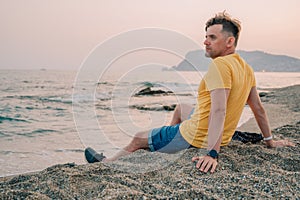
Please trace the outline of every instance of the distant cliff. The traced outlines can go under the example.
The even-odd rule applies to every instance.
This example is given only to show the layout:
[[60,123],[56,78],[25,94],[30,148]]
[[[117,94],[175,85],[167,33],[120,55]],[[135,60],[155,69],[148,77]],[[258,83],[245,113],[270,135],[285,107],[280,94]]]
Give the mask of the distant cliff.
[[[267,53],[260,51],[247,51],[239,50],[236,52],[241,55],[249,65],[251,65],[254,71],[259,71],[282,72],[300,72],[300,59],[288,56],[282,55],[276,55]],[[206,71],[211,60],[211,59],[205,57],[205,53],[204,50],[194,50],[196,51],[191,51],[186,54],[185,59],[176,66],[173,66],[174,69],[182,71],[191,71],[195,70]]]

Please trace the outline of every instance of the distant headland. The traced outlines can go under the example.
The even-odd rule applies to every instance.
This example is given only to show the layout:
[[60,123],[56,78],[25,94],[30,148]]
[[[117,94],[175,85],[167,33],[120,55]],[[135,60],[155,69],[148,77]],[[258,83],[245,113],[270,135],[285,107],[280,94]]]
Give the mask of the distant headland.
[[[244,58],[247,63],[251,65],[254,71],[279,72],[300,72],[300,59],[284,55],[276,55],[268,53],[261,51],[250,51],[238,50],[237,53],[243,58]],[[177,66],[173,66],[172,69],[183,71],[192,71],[197,70],[202,71],[206,71],[211,60],[211,59],[205,57],[205,53],[204,50],[194,50],[196,51],[191,51],[186,54],[184,60],[180,62]]]

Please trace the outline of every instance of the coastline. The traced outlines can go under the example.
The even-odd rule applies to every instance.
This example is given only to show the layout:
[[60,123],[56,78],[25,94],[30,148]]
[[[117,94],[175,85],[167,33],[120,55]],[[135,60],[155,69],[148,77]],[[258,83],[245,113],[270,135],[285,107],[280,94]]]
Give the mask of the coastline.
[[[289,87],[270,89],[266,89],[270,92],[262,92],[261,99],[268,116],[271,129],[274,129],[287,124],[293,124],[298,121],[299,121],[300,117],[300,92],[299,94],[300,89],[300,85],[287,86]],[[251,132],[260,132],[260,131],[257,125],[254,117],[253,117],[239,127],[238,130]]]
[[[0,199],[7,199],[19,198],[40,199],[93,199],[97,198],[114,199],[126,199],[130,198],[137,199],[152,199],[175,198],[182,199],[189,198],[215,199],[226,198],[230,199],[235,198],[276,199],[280,198],[297,199],[300,195],[299,187],[300,173],[300,138],[299,134],[300,126],[300,85],[277,89],[267,89],[271,91],[261,98],[269,117],[271,127],[275,138],[286,138],[296,143],[296,147],[269,149],[262,142],[257,144],[244,144],[233,140],[228,146],[222,148],[217,172],[213,174],[205,174],[198,172],[191,161],[191,157],[204,151],[200,149],[189,149],[178,154],[169,154],[151,153],[141,150],[112,164],[104,164],[100,163],[81,165],[71,163],[52,166],[42,171],[19,175],[0,178]],[[254,119],[250,119],[238,129],[250,132],[259,132]]]

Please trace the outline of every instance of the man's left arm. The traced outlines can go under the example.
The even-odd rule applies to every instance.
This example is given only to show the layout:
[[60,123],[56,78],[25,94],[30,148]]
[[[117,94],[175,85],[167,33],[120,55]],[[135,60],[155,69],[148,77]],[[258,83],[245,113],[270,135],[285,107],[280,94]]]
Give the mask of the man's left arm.
[[[208,133],[208,148],[207,146],[208,151],[214,150],[218,152],[220,151],[220,146],[222,141],[222,137],[224,129],[224,125],[226,113],[226,109],[228,97],[230,93],[230,89],[215,89],[210,92],[211,100],[211,106],[209,118]],[[217,166],[218,162],[217,163],[217,158],[213,158],[212,156],[206,155],[205,156],[197,157],[193,157],[192,160],[193,162],[197,162],[196,166],[200,171],[207,172],[210,170],[211,174],[212,173],[214,172]]]

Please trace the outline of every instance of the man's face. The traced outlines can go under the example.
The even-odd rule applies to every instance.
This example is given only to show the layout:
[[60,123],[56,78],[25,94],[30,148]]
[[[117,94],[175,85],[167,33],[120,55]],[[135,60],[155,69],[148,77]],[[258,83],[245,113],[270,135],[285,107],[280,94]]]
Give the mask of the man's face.
[[213,59],[220,56],[224,56],[226,55],[227,45],[227,38],[229,37],[226,37],[225,33],[222,32],[223,25],[219,24],[209,26],[206,32],[206,38],[204,42],[204,44],[206,47],[206,51],[205,56]]

